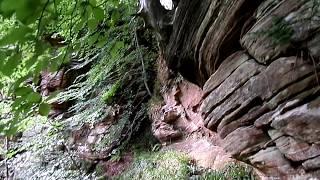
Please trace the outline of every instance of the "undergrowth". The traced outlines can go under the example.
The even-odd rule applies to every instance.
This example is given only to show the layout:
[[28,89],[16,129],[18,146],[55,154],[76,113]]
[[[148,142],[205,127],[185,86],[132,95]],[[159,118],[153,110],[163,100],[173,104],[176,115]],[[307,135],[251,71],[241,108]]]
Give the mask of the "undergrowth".
[[134,156],[134,161],[127,171],[124,172],[119,176],[113,179],[126,180],[126,179],[141,180],[178,180],[182,179],[199,180],[224,180],[243,179],[252,180],[257,179],[252,169],[246,166],[234,163],[231,163],[221,170],[202,169],[194,164],[191,164],[191,159],[185,154],[180,152],[174,151],[135,151]]
[[[149,97],[146,86],[152,86],[153,68],[153,61],[157,52],[156,45],[146,46],[136,42],[140,40],[136,35],[135,30],[142,24],[127,15],[121,16],[119,15],[116,22],[107,28],[97,28],[95,34],[87,34],[84,36],[93,36],[98,35],[91,42],[83,41],[82,47],[77,53],[70,55],[73,59],[66,74],[71,74],[75,71],[80,71],[76,78],[68,88],[62,91],[54,98],[49,101],[49,103],[63,103],[67,102],[72,105],[66,112],[52,119],[50,119],[42,124],[38,122],[37,125],[44,129],[35,133],[32,137],[25,137],[26,131],[20,141],[24,143],[11,142],[10,149],[17,145],[26,149],[26,151],[17,153],[8,159],[9,163],[9,169],[13,171],[11,174],[18,178],[37,179],[91,179],[95,177],[94,172],[90,172],[86,167],[82,167],[83,161],[78,157],[77,152],[72,149],[72,145],[69,141],[72,132],[87,127],[92,128],[96,123],[107,121],[111,113],[114,106],[120,107],[120,112],[100,142],[95,145],[92,150],[97,152],[104,151],[114,144],[112,152],[125,147],[134,132],[138,131],[140,125],[147,117],[147,104]],[[108,13],[112,14],[117,8],[110,8]],[[6,169],[4,162],[3,160],[0,169]],[[35,131],[32,125],[30,131]],[[80,36],[79,41],[85,38]],[[152,38],[147,42],[153,42]],[[107,157],[113,154],[106,154]],[[83,69],[89,69],[85,72]]]
[[124,173],[115,179],[123,180],[127,179],[140,180],[162,180],[171,179],[173,180],[186,179],[188,175],[188,163],[189,159],[184,155],[177,152],[169,151],[171,152],[139,152],[135,153],[135,159],[129,170]]
[[111,113],[114,106],[120,107],[120,114],[112,124],[103,138],[93,149],[98,152],[104,150],[117,141],[118,146],[125,146],[126,142],[130,139],[131,135],[139,129],[139,124],[146,119],[147,109],[147,102],[149,98],[147,91],[146,83],[150,84],[153,73],[153,65],[152,61],[155,60],[156,49],[137,44],[138,38],[132,29],[136,29],[140,24],[127,17],[122,20],[129,23],[120,25],[115,28],[108,29],[102,34],[108,34],[109,39],[103,47],[95,48],[89,48],[83,57],[77,57],[81,60],[77,66],[71,67],[74,69],[80,69],[91,64],[90,71],[77,77],[72,85],[64,91],[59,94],[52,102],[71,102],[73,104],[60,120],[64,126],[64,131],[72,131],[83,128],[85,126],[92,127],[96,124],[101,122],[108,121],[108,117]]
[[230,163],[223,169],[218,171],[214,170],[210,170],[203,173],[198,179],[205,180],[221,180],[240,179],[252,180],[256,179],[256,176],[254,174],[253,169],[246,166],[234,163]]
[[[130,141],[130,146],[123,150],[123,152],[133,152],[133,157],[134,159],[131,165],[126,170],[116,177],[112,177],[112,179],[124,180],[128,179],[139,180],[182,180],[186,179],[193,180],[226,180],[241,179],[252,180],[256,179],[255,173],[254,173],[252,168],[243,164],[235,163],[228,163],[223,169],[219,170],[205,169],[207,168],[200,167],[186,154],[181,152],[172,150],[166,151],[161,150],[161,146],[152,134],[150,130],[150,124],[143,124],[144,127],[142,131]],[[118,152],[112,159],[114,161],[120,160],[122,152]]]

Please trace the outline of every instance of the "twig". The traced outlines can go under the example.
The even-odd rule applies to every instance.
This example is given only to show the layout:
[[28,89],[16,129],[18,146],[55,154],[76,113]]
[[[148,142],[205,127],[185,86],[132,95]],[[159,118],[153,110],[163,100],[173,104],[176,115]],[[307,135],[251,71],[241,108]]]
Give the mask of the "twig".
[[142,67],[143,78],[144,84],[149,95],[152,96],[151,92],[148,86],[147,81],[146,73],[145,68],[143,56],[141,51],[137,36],[138,36],[137,34],[137,30],[135,26],[135,38],[137,49],[139,53],[141,61]]
[[44,15],[44,13],[50,1],[51,0],[47,0],[42,10],[39,20],[37,30],[37,36],[35,37],[38,37],[40,33],[40,28],[42,19]]

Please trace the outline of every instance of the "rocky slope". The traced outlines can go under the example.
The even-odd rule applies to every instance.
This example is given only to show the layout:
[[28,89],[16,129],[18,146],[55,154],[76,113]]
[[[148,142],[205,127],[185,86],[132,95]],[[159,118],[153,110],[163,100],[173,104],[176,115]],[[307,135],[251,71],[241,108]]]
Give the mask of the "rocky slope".
[[153,117],[155,135],[162,141],[172,141],[187,132],[201,131],[216,134],[220,136],[212,140],[235,158],[253,166],[263,173],[265,177],[320,177],[320,99],[319,68],[320,46],[318,42],[320,37],[320,2],[316,0],[282,0],[278,1],[268,0],[253,1],[245,0],[181,0],[176,8],[170,37],[164,48],[164,58],[173,74],[178,72],[188,81],[171,82],[169,77],[172,73],[169,69],[166,77],[163,72],[167,68],[160,62],[159,80],[165,88],[161,91],[164,99],[159,108],[153,111],[158,117]]

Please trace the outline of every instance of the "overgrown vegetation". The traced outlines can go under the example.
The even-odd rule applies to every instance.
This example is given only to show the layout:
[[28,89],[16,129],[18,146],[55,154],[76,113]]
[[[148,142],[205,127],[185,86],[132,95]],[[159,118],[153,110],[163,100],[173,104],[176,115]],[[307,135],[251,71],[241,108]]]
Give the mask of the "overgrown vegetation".
[[[7,121],[1,121],[0,128],[0,133],[7,136],[15,134],[18,130],[22,120],[33,115],[37,112],[42,115],[46,116],[49,112],[49,105],[46,97],[42,97],[39,93],[39,89],[38,85],[40,72],[46,69],[54,72],[72,61],[77,61],[86,63],[99,59],[110,59],[112,60],[99,63],[105,63],[107,74],[118,65],[126,61],[118,62],[118,60],[123,58],[124,53],[133,53],[126,51],[132,43],[134,33],[130,30],[136,28],[136,22],[129,23],[132,18],[131,14],[135,12],[135,1],[127,1],[79,0],[75,1],[59,0],[38,0],[34,1],[20,0],[14,3],[9,0],[0,0],[1,29],[3,29],[0,38],[0,53],[2,61],[0,63],[0,75],[1,99],[9,101],[10,115],[7,115]],[[93,86],[100,82],[103,74],[99,73],[92,81]]]
[[248,167],[239,164],[231,163],[227,165],[224,169],[220,170],[209,170],[194,166],[188,156],[180,152],[172,151],[162,151],[158,152],[142,151],[136,151],[134,157],[134,161],[128,169],[115,179],[123,179],[147,180],[151,179],[158,180],[165,180],[169,179],[176,180],[184,179],[207,180],[220,180],[241,179],[245,179],[252,180],[256,179],[252,169]]
[[223,170],[218,171],[214,171],[210,170],[202,174],[200,179],[207,180],[220,180],[239,179],[245,179],[252,180],[256,179],[256,176],[255,176],[253,171],[252,168],[238,164],[232,163],[228,164]]
[[[79,0],[75,1],[61,0],[40,0],[29,2],[25,0],[20,0],[16,3],[6,0],[1,0],[0,4],[1,26],[2,31],[0,35],[0,56],[5,60],[0,62],[1,112],[0,132],[3,138],[9,140],[8,144],[2,142],[2,154],[6,154],[0,168],[6,171],[1,177],[13,176],[17,178],[27,176],[31,178],[57,179],[92,178],[91,170],[82,167],[82,162],[72,149],[68,139],[73,131],[85,127],[91,127],[100,122],[107,121],[113,106],[120,107],[117,120],[111,123],[107,133],[100,142],[92,149],[107,158],[118,148],[125,146],[134,132],[138,130],[140,123],[146,119],[147,102],[149,97],[149,79],[153,72],[153,61],[157,46],[151,43],[149,47],[140,43],[140,37],[137,37],[136,30],[142,23],[138,22],[132,15],[136,12],[136,1],[132,0],[128,1]],[[70,87],[58,94],[54,93],[46,97],[40,96],[39,77],[42,70],[56,71],[62,68],[71,71],[80,71]],[[65,113],[53,119],[45,120],[37,114],[45,116],[49,114],[51,103],[66,103],[73,105]],[[22,132],[19,143],[11,138]],[[27,129],[35,127],[41,127],[39,131]],[[28,151],[17,151],[17,146]],[[34,133],[34,137],[27,136],[30,131]],[[23,167],[15,167],[17,163],[22,164]],[[64,150],[57,150],[60,146]],[[51,167],[53,171],[48,171]]]

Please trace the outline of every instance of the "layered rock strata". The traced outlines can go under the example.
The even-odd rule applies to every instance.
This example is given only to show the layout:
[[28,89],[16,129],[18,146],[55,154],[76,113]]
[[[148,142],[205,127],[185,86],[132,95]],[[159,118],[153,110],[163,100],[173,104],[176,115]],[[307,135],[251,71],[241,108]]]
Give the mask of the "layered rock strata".
[[[183,77],[199,85],[203,92],[200,108],[200,112],[205,127],[218,134],[221,139],[222,147],[235,158],[250,164],[258,169],[268,177],[293,177],[298,175],[302,177],[320,177],[320,98],[319,65],[320,49],[319,39],[320,35],[320,2],[315,0],[282,0],[278,1],[268,0],[255,1],[243,0],[181,0],[177,8],[170,41],[166,48],[166,56],[167,63],[171,69],[181,73]],[[169,117],[175,117],[174,113]]]

